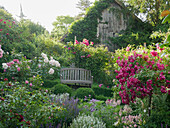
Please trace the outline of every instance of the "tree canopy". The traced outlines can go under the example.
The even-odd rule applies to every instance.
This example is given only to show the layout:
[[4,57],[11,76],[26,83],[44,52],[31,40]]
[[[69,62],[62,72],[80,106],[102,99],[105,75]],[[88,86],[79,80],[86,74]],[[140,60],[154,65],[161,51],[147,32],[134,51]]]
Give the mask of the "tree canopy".
[[53,22],[53,25],[54,27],[52,31],[52,36],[58,39],[59,39],[66,34],[67,30],[70,25],[74,20],[74,17],[72,17],[68,15],[66,16],[57,16],[56,21]]

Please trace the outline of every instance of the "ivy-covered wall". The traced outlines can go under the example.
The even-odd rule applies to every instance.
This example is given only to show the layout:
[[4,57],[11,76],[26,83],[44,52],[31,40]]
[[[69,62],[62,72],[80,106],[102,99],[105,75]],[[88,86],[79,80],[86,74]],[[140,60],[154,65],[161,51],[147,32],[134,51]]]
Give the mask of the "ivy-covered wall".
[[[95,43],[100,42],[100,39],[97,39],[97,32],[98,24],[99,24],[98,20],[102,20],[102,14],[104,10],[109,9],[110,6],[113,5],[118,4],[117,1],[118,0],[98,0],[100,1],[95,1],[93,6],[92,6],[87,10],[86,15],[85,17],[78,20],[73,23],[72,24],[69,29],[68,34],[64,41],[66,42],[73,41],[74,41],[76,35],[78,41],[79,40],[84,40],[82,39],[86,38],[91,41],[94,41]],[[123,14],[125,11],[126,10],[122,10]],[[126,13],[128,13],[127,11]]]
[[96,36],[97,35],[98,19],[102,19],[102,14],[103,10],[108,8],[111,4],[115,2],[115,0],[98,0],[100,1],[95,1],[94,5],[87,10],[86,15],[85,17],[79,20],[74,22],[70,27],[68,34],[64,41],[66,42],[73,41],[75,36],[77,37],[77,40],[84,40],[82,39],[86,38],[91,41],[98,43],[96,42],[100,42],[99,41]]

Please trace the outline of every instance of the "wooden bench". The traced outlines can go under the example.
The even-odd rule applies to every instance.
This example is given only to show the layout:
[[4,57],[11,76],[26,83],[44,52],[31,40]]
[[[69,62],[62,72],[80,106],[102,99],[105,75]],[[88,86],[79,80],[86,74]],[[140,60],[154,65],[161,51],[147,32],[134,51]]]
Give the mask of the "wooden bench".
[[93,76],[91,76],[91,71],[85,69],[79,68],[62,68],[60,72],[60,77],[61,83],[68,84],[73,84],[77,85],[75,84],[84,85],[89,85],[90,88],[93,82]]

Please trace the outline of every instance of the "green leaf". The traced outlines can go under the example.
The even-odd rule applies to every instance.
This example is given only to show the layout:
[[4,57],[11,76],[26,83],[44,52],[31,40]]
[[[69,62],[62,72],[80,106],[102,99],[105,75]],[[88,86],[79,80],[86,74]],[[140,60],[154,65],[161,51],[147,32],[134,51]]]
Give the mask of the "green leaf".
[[166,23],[166,22],[170,23],[170,14],[166,16],[162,22],[162,24]]

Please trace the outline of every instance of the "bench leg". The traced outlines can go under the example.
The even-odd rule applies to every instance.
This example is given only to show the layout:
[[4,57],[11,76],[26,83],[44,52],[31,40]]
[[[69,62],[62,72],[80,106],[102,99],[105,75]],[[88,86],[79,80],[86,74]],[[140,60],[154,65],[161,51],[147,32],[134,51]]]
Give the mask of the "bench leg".
[[89,84],[90,89],[91,88],[91,84]]

